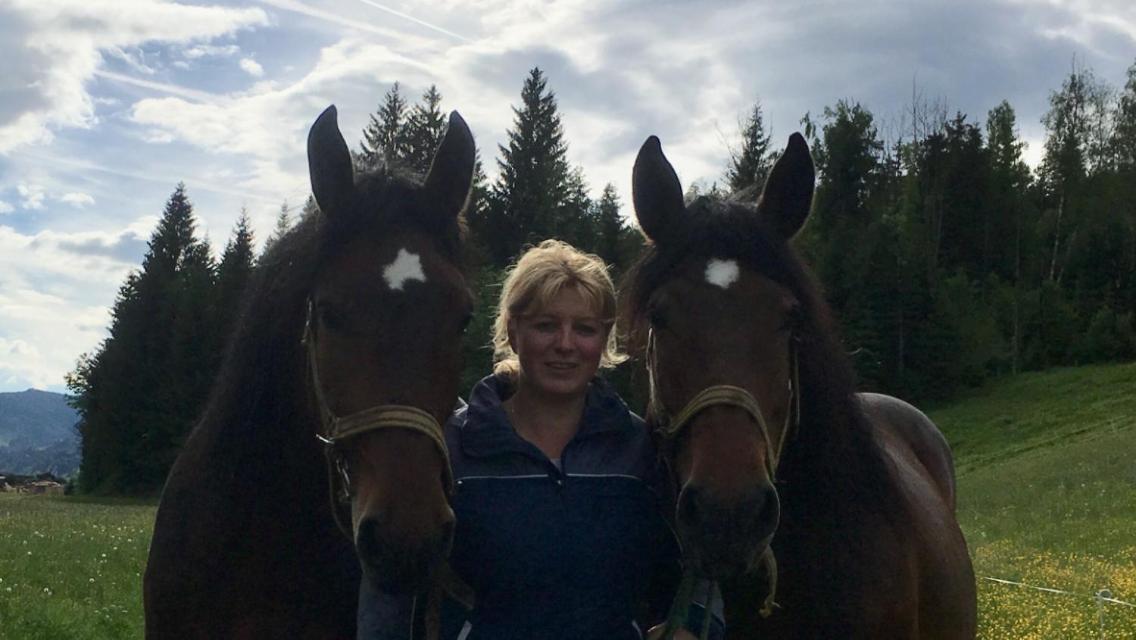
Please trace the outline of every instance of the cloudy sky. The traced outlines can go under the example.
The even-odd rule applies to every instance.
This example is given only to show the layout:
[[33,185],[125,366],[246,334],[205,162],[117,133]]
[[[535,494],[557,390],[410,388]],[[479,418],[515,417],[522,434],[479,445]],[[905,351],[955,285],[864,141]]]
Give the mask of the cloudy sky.
[[739,120],[759,97],[777,141],[795,130],[801,117],[845,97],[866,104],[885,127],[895,128],[914,92],[981,120],[1003,98],[1015,107],[1032,162],[1038,156],[1047,97],[1077,61],[1114,86],[1123,84],[1125,69],[1136,60],[1136,4],[1128,0],[882,0],[710,1],[506,0],[271,0],[236,2],[133,0],[0,0],[0,392],[32,387],[63,391],[63,375],[103,338],[117,287],[141,259],[158,216],[178,181],[184,181],[202,226],[216,248],[223,246],[242,207],[247,207],[260,240],[268,236],[281,203],[302,204],[308,192],[304,142],[310,122],[331,102],[339,107],[341,127],[351,147],[390,84],[398,80],[411,98],[436,83],[446,109],[458,109],[471,125],[492,177],[497,144],[505,137],[526,71],[539,65],[557,94],[573,162],[582,166],[594,192],[613,181],[626,203],[633,156],[646,135],[658,134],[684,182],[720,179]]

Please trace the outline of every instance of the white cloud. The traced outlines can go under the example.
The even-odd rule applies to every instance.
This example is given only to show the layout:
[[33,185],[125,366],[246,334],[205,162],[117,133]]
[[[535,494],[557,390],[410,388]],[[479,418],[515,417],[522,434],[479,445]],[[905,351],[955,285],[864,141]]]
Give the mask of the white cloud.
[[128,272],[135,268],[145,245],[146,235],[156,222],[152,216],[140,219],[117,231],[65,234],[47,231],[31,235],[21,234],[9,227],[0,226],[0,355],[0,385],[10,388],[61,386],[65,372],[72,370],[80,353],[92,350],[104,336],[109,317],[107,305]]
[[0,75],[9,89],[0,105],[0,154],[27,144],[51,141],[53,130],[65,127],[90,127],[95,123],[94,102],[86,86],[101,65],[103,54],[119,56],[138,64],[137,58],[125,53],[128,49],[150,42],[186,43],[209,40],[247,28],[267,24],[267,15],[259,8],[240,9],[179,4],[154,0],[89,0],[79,3],[62,0],[10,0],[0,6]]
[[228,57],[239,53],[240,49],[238,45],[194,45],[183,50],[182,54],[185,58],[194,60],[206,57]]
[[14,207],[9,203],[0,199],[0,214],[10,213],[14,211]]
[[252,58],[243,58],[239,61],[239,65],[242,70],[254,77],[262,77],[264,74],[264,70],[262,66]]
[[111,46],[104,49],[105,53],[124,62],[133,70],[148,75],[154,75],[157,69],[145,63],[145,54],[140,49],[132,52],[117,46]]
[[44,208],[43,202],[45,197],[44,189],[41,186],[33,184],[22,183],[17,186],[17,192],[21,199],[20,206],[26,210],[39,210]]
[[58,199],[61,201],[67,203],[77,208],[83,208],[83,207],[95,204],[95,199],[89,194],[78,192],[71,192],[65,194]]

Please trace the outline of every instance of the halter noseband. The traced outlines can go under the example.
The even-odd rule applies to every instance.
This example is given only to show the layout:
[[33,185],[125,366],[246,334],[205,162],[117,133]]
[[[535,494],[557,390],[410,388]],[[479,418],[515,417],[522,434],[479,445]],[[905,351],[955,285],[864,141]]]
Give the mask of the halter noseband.
[[313,389],[320,413],[323,431],[315,437],[324,444],[328,463],[329,482],[333,512],[337,525],[348,537],[352,537],[350,523],[344,512],[353,493],[350,477],[341,445],[347,440],[369,432],[385,429],[398,429],[414,431],[430,438],[442,456],[447,498],[452,494],[453,484],[451,464],[442,426],[431,414],[417,407],[391,404],[374,406],[342,417],[335,414],[327,403],[320,381],[316,350],[316,338],[312,316],[313,306],[309,298],[302,342],[306,348]]
[[694,396],[677,414],[671,417],[658,397],[657,368],[654,331],[652,327],[649,331],[646,355],[650,392],[650,402],[653,416],[657,423],[656,432],[666,441],[672,441],[677,438],[701,411],[714,406],[730,406],[742,409],[754,420],[765,443],[766,463],[772,479],[775,475],[784,445],[788,438],[790,426],[799,426],[800,416],[800,401],[797,354],[795,348],[791,348],[791,373],[788,385],[788,392],[791,405],[783,423],[780,437],[775,447],[759,403],[753,395],[743,388],[731,385],[713,385],[705,388]]

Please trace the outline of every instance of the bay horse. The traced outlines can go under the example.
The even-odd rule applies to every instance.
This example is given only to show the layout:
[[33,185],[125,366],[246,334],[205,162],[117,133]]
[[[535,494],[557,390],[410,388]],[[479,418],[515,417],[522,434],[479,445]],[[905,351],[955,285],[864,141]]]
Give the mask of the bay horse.
[[678,178],[654,135],[643,144],[633,170],[633,202],[640,225],[651,244],[625,280],[624,314],[634,347],[645,356],[651,388],[648,415],[675,486],[674,518],[689,575],[717,580],[723,596],[728,638],[974,638],[976,631],[976,584],[964,537],[955,518],[955,478],[950,450],[936,426],[918,409],[894,397],[854,391],[854,375],[817,284],[789,243],[808,219],[816,174],[804,137],[794,134],[770,174],[759,199],[752,191],[725,198],[702,196],[686,205]]
[[172,468],[162,494],[144,578],[145,629],[147,639],[292,638],[316,640],[354,638],[360,577],[389,592],[419,592],[448,552],[455,519],[449,505],[449,460],[440,432],[458,397],[462,333],[471,316],[472,300],[462,267],[461,215],[470,191],[475,151],[470,130],[455,111],[427,175],[421,181],[385,167],[356,177],[332,105],[314,123],[307,138],[311,187],[318,208],[275,244],[258,266],[208,405]]

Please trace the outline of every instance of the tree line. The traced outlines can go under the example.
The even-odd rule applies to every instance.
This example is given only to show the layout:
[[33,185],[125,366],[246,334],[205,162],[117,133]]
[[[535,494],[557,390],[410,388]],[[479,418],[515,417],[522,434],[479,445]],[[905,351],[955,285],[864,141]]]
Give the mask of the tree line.
[[[993,375],[1065,365],[1136,357],[1136,63],[1121,90],[1114,89],[1083,68],[1075,68],[1050,98],[1043,164],[1034,172],[1025,164],[1013,108],[1005,101],[990,110],[983,125],[915,96],[901,119],[884,128],[864,105],[846,99],[800,120],[819,168],[813,216],[796,242],[814,269],[838,318],[865,386],[913,399],[942,398]],[[170,198],[139,270],[129,275],[117,294],[107,338],[91,353],[83,355],[67,380],[80,416],[82,460],[77,486],[84,492],[146,494],[158,490],[205,401],[257,256],[247,216],[242,212],[219,260],[198,233],[185,185],[179,184]],[[555,236],[604,258],[617,276],[635,260],[643,244],[639,232],[625,221],[622,199],[609,182],[593,200],[583,169],[572,166],[555,96],[544,74],[535,67],[525,79],[506,140],[497,150],[498,177],[490,184],[478,159],[467,219],[474,288],[480,309],[467,335],[463,389],[491,370],[490,330],[504,269],[528,245]],[[424,175],[446,124],[440,92],[433,85],[412,105],[396,82],[386,93],[364,129],[353,159],[360,170],[383,164]],[[761,101],[755,101],[741,126],[720,184],[693,185],[686,196],[752,192],[760,187],[779,150],[764,122]],[[632,386],[627,366],[610,375],[633,406],[641,406],[642,389]],[[294,215],[284,204],[266,248],[290,229]],[[299,215],[310,215],[315,206],[310,199]]]

